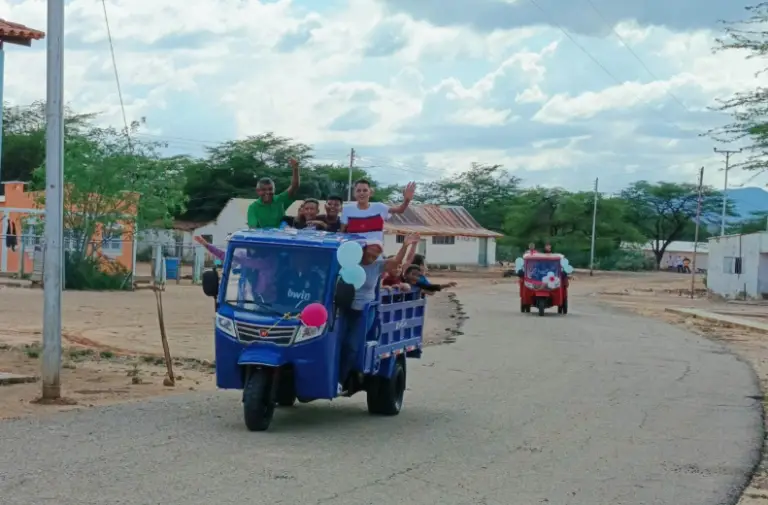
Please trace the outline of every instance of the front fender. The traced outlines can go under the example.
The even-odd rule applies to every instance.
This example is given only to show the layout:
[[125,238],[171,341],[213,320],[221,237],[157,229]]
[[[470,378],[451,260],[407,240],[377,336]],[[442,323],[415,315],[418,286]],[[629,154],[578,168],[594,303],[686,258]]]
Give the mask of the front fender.
[[266,346],[249,346],[241,353],[238,359],[238,365],[260,365],[272,367],[279,367],[285,365],[286,361],[284,353],[281,349],[265,347]]

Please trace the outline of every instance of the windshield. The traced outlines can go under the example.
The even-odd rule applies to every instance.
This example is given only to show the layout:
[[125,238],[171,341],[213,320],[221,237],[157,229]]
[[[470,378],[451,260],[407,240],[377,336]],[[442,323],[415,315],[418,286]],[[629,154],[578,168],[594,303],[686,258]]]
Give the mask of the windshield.
[[560,260],[554,259],[550,260],[527,261],[525,276],[529,279],[535,281],[541,281],[551,272],[558,275],[560,268]]
[[230,252],[233,256],[228,275],[225,302],[249,311],[282,316],[287,313],[295,314],[308,304],[316,302],[323,303],[328,281],[328,272],[330,268],[331,252],[314,248],[259,245],[236,246]]

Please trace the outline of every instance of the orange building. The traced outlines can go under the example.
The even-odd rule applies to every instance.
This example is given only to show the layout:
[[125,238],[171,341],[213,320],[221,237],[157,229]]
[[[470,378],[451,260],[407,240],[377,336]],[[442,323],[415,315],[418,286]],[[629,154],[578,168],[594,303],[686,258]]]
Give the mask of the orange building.
[[[29,273],[33,272],[33,262],[35,247],[43,245],[43,231],[41,225],[44,221],[45,211],[40,192],[24,192],[25,182],[4,182],[5,195],[0,197],[0,236],[2,240],[0,247],[0,272]],[[135,268],[135,242],[134,237],[136,208],[132,205],[128,205],[126,211],[126,219],[118,222],[108,230],[104,230],[102,226],[97,226],[94,235],[90,239],[87,251],[94,252],[106,260],[116,262],[131,271]],[[81,242],[82,238],[66,228],[65,222],[64,239],[64,250],[74,250]]]

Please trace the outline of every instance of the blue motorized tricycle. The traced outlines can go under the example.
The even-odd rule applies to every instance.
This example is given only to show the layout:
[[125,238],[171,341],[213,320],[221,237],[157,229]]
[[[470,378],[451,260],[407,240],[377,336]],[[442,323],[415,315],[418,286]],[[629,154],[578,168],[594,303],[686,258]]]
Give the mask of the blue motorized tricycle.
[[[336,252],[347,241],[354,240],[356,236],[313,231],[271,230],[246,230],[232,234],[227,247],[220,278],[216,270],[204,272],[202,280],[204,294],[215,298],[215,333],[216,379],[218,388],[242,390],[245,424],[250,431],[265,431],[270,426],[276,406],[292,407],[297,400],[302,403],[366,391],[368,409],[371,414],[397,415],[402,407],[406,383],[406,357],[421,358],[426,300],[420,291],[377,293],[376,300],[365,307],[363,317],[355,318],[354,335],[359,341],[356,363],[352,365],[355,381],[339,375],[340,355],[343,332],[348,331],[348,312],[356,289],[341,278]],[[339,383],[352,384],[345,390],[340,390]],[[321,320],[317,319],[318,310],[326,315]],[[375,322],[369,326],[369,313]]]

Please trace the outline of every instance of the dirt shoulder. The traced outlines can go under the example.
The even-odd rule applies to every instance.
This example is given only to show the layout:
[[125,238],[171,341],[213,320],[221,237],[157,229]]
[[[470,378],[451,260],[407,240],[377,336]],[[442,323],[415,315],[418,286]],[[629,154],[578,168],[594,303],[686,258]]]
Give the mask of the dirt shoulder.
[[[215,389],[213,334],[213,309],[211,300],[205,297],[198,286],[170,285],[163,295],[163,308],[176,381],[174,386],[163,385],[167,372],[160,339],[155,295],[151,291],[143,290],[127,293],[111,293],[65,292],[63,299],[63,367],[61,380],[66,401],[53,405],[41,405],[34,402],[40,395],[40,382],[0,386],[0,418],[12,418],[144,399],[157,396]],[[33,289],[0,288],[0,320],[8,322],[0,330],[0,372],[38,376],[40,368],[42,325],[42,291]],[[430,345],[453,341],[459,335],[464,316],[456,293],[440,293],[428,299],[425,327],[425,344]]]

